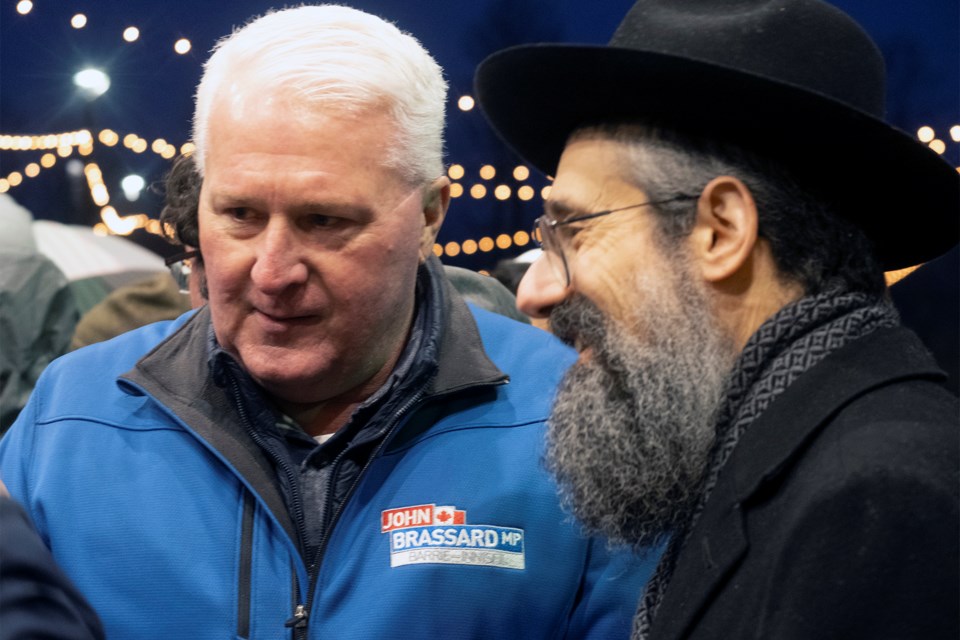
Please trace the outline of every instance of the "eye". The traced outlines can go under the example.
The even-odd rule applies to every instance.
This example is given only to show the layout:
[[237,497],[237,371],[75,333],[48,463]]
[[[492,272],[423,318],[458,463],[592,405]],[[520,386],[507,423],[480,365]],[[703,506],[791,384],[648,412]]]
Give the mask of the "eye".
[[335,218],[322,214],[309,214],[306,218],[307,225],[312,228],[327,228],[333,226],[335,222]]
[[248,220],[252,217],[252,213],[250,209],[246,207],[232,207],[225,210],[225,213],[235,220],[240,221],[244,221]]
[[582,230],[584,226],[582,222],[578,221],[572,221],[572,222],[560,224],[555,227],[555,230],[559,238],[563,241],[570,241]]

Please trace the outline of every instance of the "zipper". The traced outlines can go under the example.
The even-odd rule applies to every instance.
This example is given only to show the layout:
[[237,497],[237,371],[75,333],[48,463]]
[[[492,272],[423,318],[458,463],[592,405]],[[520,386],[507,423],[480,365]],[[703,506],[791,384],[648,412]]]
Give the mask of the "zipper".
[[[303,554],[302,541],[306,539],[305,521],[303,514],[303,507],[296,476],[285,460],[275,455],[270,447],[266,446],[263,438],[250,422],[239,386],[234,376],[229,374],[230,384],[241,421],[246,431],[261,449],[269,452],[287,480],[291,495],[291,503],[290,507],[298,536],[297,546]],[[293,629],[294,639],[306,638],[306,629],[309,608],[297,603],[292,617],[285,622],[285,626]],[[302,599],[298,580],[294,570],[294,602],[299,603]]]
[[275,455],[270,447],[266,446],[263,438],[257,430],[253,428],[243,402],[238,384],[231,374],[231,385],[242,423],[256,444],[264,450],[270,453],[286,478],[291,490],[291,506],[292,514],[298,535],[297,546],[301,546],[302,541],[306,539],[306,534],[303,513],[303,507],[296,475],[285,460]]
[[252,493],[243,488],[243,510],[241,524],[241,542],[240,563],[238,581],[238,597],[237,634],[239,638],[249,638],[250,631],[252,569],[254,514],[255,502]]
[[304,624],[307,617],[307,612],[304,605],[300,604],[301,599],[300,586],[295,563],[291,562],[291,568],[292,587],[291,591],[293,599],[290,605],[294,612],[293,616],[285,622],[285,627],[293,629],[292,633],[295,634],[297,628]]
[[[404,417],[421,401],[426,392],[427,387],[437,372],[435,370],[415,394],[395,413],[393,422],[388,428],[386,433],[369,457],[345,495],[343,500],[330,518],[328,527],[308,567],[308,591],[305,604],[295,569],[293,573],[294,608],[292,616],[285,623],[286,628],[291,628],[293,640],[307,640],[309,616],[312,609],[316,584],[325,551],[333,530],[345,506],[368,469],[403,421]],[[231,374],[230,383],[242,422],[254,442],[264,450],[269,451],[286,477],[291,488],[292,510],[299,538],[297,542],[302,556],[303,550],[300,542],[306,539],[305,522],[303,515],[303,507],[298,485],[292,471],[284,460],[273,454],[269,447],[264,446],[264,439],[252,426],[240,393],[239,385]],[[332,462],[331,479],[335,478],[335,472],[348,449],[344,449]],[[326,488],[325,503],[330,504],[333,482]],[[494,381],[491,385],[498,386],[504,381]],[[483,383],[473,386],[485,386],[491,383]],[[439,398],[449,393],[445,393],[437,396]]]
[[[330,518],[329,524],[321,541],[309,569],[308,591],[306,605],[297,605],[293,617],[288,623],[295,620],[302,625],[302,635],[297,632],[301,629],[294,628],[294,640],[306,640],[307,634],[306,623],[308,612],[312,610],[313,602],[319,571],[326,548],[332,532],[345,506],[368,469],[402,422],[405,415],[424,397],[429,380],[427,380],[413,397],[404,404],[394,415],[394,421],[369,457],[345,495],[343,500]],[[335,478],[335,473],[340,461],[348,449],[344,449],[334,460],[331,475],[331,479]],[[328,505],[331,497],[333,482],[327,488],[325,500]],[[296,617],[302,613],[302,620]]]
[[[296,587],[296,594],[294,612],[291,618],[286,621],[285,626],[293,629],[293,640],[305,640],[308,632],[307,627],[310,609],[312,605],[312,596],[316,579],[318,575],[319,559],[322,555],[322,550],[325,545],[326,535],[312,557],[308,559],[308,592],[306,604],[302,603],[298,583]],[[331,463],[330,480],[325,491],[324,500],[325,505],[329,505],[332,495],[333,480],[336,476],[336,473],[342,459],[348,450],[344,448],[334,459]],[[352,485],[347,495],[352,494],[353,486]],[[366,467],[358,475],[358,481]],[[336,514],[331,522],[335,522]]]
[[285,622],[285,626],[293,630],[294,638],[306,637],[307,630],[308,616],[306,605],[302,604],[297,604],[294,610],[293,616]]

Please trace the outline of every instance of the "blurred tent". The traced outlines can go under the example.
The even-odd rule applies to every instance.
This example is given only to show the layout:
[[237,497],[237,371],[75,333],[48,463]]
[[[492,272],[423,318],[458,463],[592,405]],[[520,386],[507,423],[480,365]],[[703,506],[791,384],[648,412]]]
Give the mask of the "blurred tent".
[[35,220],[32,225],[33,235],[38,251],[54,262],[68,279],[80,313],[85,313],[112,291],[124,285],[139,281],[166,270],[163,257],[123,237],[97,234],[91,228],[78,225],[70,225],[48,220]]
[[78,225],[70,225],[48,220],[38,220],[33,223],[33,233],[38,250],[49,257],[71,281],[96,276],[116,276],[120,274],[135,274],[135,279],[166,269],[163,258],[133,242],[119,236],[96,234],[91,228]]

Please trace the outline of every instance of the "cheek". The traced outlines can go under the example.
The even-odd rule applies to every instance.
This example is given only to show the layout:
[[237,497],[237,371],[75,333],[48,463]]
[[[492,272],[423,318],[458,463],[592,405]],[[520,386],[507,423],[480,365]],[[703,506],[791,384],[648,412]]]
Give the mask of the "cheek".
[[612,249],[598,247],[578,253],[572,266],[574,290],[590,300],[604,313],[618,316],[629,304],[628,299],[633,282],[634,265],[628,264],[622,259],[616,260]]
[[232,251],[222,241],[212,240],[204,243],[201,237],[205,263],[204,267],[209,299],[213,300],[226,297],[231,298],[239,290],[243,288],[244,282],[250,279],[250,265],[246,265],[241,252],[236,249]]
[[419,264],[421,255],[420,238],[421,225],[417,225],[415,220],[404,219],[395,221],[376,231],[376,241],[366,244],[355,260],[361,268],[371,272],[381,280],[390,279],[391,275],[397,276],[398,272],[405,272]]

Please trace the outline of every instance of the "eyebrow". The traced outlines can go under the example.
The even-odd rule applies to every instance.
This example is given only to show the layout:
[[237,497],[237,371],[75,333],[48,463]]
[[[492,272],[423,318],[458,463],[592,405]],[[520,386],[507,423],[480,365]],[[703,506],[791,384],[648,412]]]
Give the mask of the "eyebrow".
[[[295,214],[302,214],[315,213],[334,217],[341,216],[347,216],[365,220],[372,218],[375,213],[372,209],[364,205],[342,202],[325,202],[316,200],[306,200],[289,204],[286,210]],[[225,193],[212,193],[211,198],[211,203],[214,209],[225,209],[243,207],[248,207],[254,209],[263,209],[263,199],[256,196],[242,196]]]
[[560,199],[550,199],[545,202],[544,209],[545,213],[552,219],[556,221],[561,221],[567,218],[587,213],[584,209],[575,206],[568,201]]

